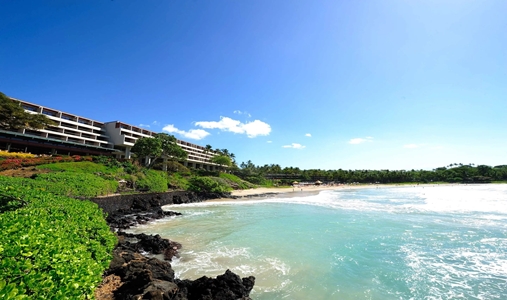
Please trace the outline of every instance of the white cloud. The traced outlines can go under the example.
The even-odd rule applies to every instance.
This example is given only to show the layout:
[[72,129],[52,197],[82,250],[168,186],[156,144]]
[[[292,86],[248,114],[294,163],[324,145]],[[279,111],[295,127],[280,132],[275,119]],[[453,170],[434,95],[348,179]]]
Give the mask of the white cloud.
[[150,128],[150,125],[143,124],[139,124],[139,128],[140,127]]
[[289,145],[285,145],[281,147],[286,148],[302,149],[306,147],[307,146],[304,146],[300,144],[296,143],[293,143]]
[[270,140],[268,141],[266,142],[268,143],[272,143],[272,141]]
[[156,121],[154,121],[153,120],[152,125],[156,126],[160,125],[160,122]]
[[350,142],[347,143],[352,144],[359,144],[367,142],[371,142],[373,139],[373,137],[369,137],[369,136],[365,138],[354,138],[348,141]]
[[420,146],[421,145],[413,144],[407,144],[402,147],[404,148],[412,149],[416,148],[419,148]]
[[161,130],[170,133],[177,133],[187,138],[196,140],[200,140],[211,134],[201,129],[193,129],[188,131],[180,130],[173,125],[171,124],[166,126]]
[[162,130],[167,132],[170,133],[179,133],[179,130],[173,125],[171,124],[164,126]]
[[313,136],[309,133],[305,134],[306,137],[311,137]]
[[182,135],[186,137],[191,139],[200,140],[204,138],[209,135],[211,134],[206,131],[201,129],[192,129],[185,133],[182,133]]
[[241,121],[236,120],[226,117],[220,117],[220,121],[206,121],[196,122],[195,125],[203,128],[210,129],[219,129],[223,131],[231,132],[241,134],[246,134],[249,138],[253,138],[257,136],[269,135],[271,131],[270,125],[266,123],[259,120],[256,120],[252,122],[244,123],[239,122]]

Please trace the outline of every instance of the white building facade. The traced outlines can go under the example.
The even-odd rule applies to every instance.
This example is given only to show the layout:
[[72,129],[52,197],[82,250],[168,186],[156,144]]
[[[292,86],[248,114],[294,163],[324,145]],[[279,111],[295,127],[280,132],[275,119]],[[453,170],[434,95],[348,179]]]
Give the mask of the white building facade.
[[[107,122],[96,121],[88,118],[64,112],[51,108],[13,98],[13,100],[18,101],[26,112],[45,115],[56,123],[56,126],[49,126],[42,130],[23,129],[16,131],[0,130],[0,149],[17,152],[30,152],[35,154],[92,155],[112,155],[118,158],[131,158],[131,150],[137,139],[145,137],[153,137],[156,133],[137,126],[130,125],[119,121]],[[187,167],[210,170],[216,170],[218,165],[211,163],[211,158],[217,154],[208,152],[206,148],[198,145],[181,140],[177,140],[177,144],[188,154],[187,160],[180,162]]]

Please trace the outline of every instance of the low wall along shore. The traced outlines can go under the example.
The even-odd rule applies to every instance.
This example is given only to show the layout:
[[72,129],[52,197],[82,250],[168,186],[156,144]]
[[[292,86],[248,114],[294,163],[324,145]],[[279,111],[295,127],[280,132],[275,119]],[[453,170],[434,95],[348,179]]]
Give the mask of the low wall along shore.
[[174,191],[176,192],[156,193],[136,194],[94,198],[90,200],[96,203],[108,214],[119,211],[124,211],[134,209],[142,210],[144,211],[165,205],[199,202],[208,199],[213,199],[212,197],[220,198],[220,195],[209,194],[201,195],[186,191]]

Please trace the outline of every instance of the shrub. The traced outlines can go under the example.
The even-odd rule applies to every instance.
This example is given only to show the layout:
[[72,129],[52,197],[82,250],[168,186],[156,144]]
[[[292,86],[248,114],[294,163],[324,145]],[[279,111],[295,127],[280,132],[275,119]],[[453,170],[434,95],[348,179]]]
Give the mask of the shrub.
[[266,177],[260,176],[248,176],[244,179],[247,181],[253,184],[265,186],[273,186],[273,181],[265,178]]
[[34,166],[52,163],[62,162],[83,161],[89,161],[92,159],[89,157],[82,157],[77,155],[75,156],[54,156],[50,157],[46,156],[42,157],[24,158],[9,158],[5,159],[0,162],[0,170],[15,169],[22,167]]
[[168,177],[168,184],[169,188],[176,189],[187,190],[189,185],[189,182],[187,178],[182,176],[180,173],[176,173],[169,176]]
[[38,174],[34,180],[38,186],[45,187],[47,191],[57,195],[72,197],[92,197],[114,193],[118,190],[118,182],[114,180],[106,180],[100,177],[91,174],[70,172],[60,172],[58,173]]
[[163,192],[167,191],[168,187],[168,181],[167,174],[164,172],[153,170],[146,170],[143,172],[138,174],[138,179],[135,183],[135,185],[138,190],[142,190],[156,192]]
[[121,166],[121,164],[115,157],[109,156],[104,156],[100,155],[102,156],[94,156],[93,158],[93,162],[103,165],[108,167],[117,168]]
[[139,165],[134,164],[129,160],[125,160],[127,161],[122,162],[121,166],[122,166],[124,171],[128,174],[133,174],[140,171],[140,169]]
[[17,186],[23,189],[25,188],[43,191],[52,193],[56,195],[72,197],[92,197],[114,193],[118,187],[118,182],[105,180],[99,177],[90,174],[67,172],[58,173],[38,174],[35,179],[15,178],[0,176],[0,185],[3,185],[15,182]]
[[186,167],[182,164],[178,162],[174,161],[168,161],[167,164],[167,171],[170,172],[177,172],[181,174],[189,174],[191,173],[190,169]]
[[101,281],[101,276],[110,263],[112,250],[116,242],[116,238],[110,230],[103,217],[102,212],[95,203],[58,196],[43,191],[37,187],[22,184],[30,179],[10,178],[2,178],[0,185],[0,194],[2,198],[15,199],[23,203],[22,207],[0,214],[0,227],[2,231],[0,238],[0,299],[94,299],[93,291]]
[[104,165],[99,164],[92,162],[87,161],[83,162],[67,162],[55,164],[46,164],[37,166],[37,169],[42,169],[54,171],[62,171],[71,172],[88,173],[92,174],[103,173],[109,173],[114,172],[114,169],[109,168]]
[[34,154],[26,153],[9,152],[1,150],[0,151],[0,157],[5,158],[22,158],[20,159],[27,158],[34,158],[35,156]]
[[232,174],[224,173],[220,173],[220,178],[225,179],[227,183],[227,185],[231,186],[234,189],[246,189],[253,188],[256,186],[255,185],[243,180],[236,176]]
[[217,177],[201,177],[195,176],[189,179],[189,185],[188,190],[196,192],[208,192],[219,193],[228,192],[232,189]]

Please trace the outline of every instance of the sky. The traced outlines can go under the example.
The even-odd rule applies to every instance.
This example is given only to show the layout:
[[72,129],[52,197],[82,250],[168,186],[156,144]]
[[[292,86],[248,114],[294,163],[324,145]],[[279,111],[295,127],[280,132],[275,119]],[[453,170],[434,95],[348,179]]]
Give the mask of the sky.
[[166,132],[186,141],[203,146],[208,145],[234,153],[238,164],[251,160],[255,165],[273,164],[304,169],[431,169],[455,163],[497,165],[507,163],[507,0],[412,1],[404,0],[337,1],[303,0],[46,0],[0,0],[0,91],[12,97],[104,122],[117,120],[158,132]]

